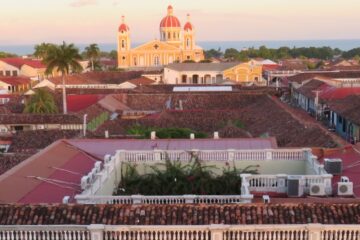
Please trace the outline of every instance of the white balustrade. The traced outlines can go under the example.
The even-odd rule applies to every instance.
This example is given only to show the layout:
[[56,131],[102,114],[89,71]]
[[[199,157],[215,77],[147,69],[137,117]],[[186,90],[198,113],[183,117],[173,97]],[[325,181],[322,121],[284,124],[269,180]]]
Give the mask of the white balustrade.
[[162,161],[166,159],[175,160],[185,161],[189,161],[192,156],[198,156],[200,160],[205,161],[233,161],[231,160],[240,161],[252,161],[275,160],[306,160],[307,152],[312,150],[306,149],[284,149],[246,150],[233,150],[192,150],[188,151],[170,150],[164,151],[160,150],[148,151],[124,151],[124,156],[119,160],[125,162],[143,162]]
[[[268,192],[287,193],[287,181],[288,175],[258,175],[244,174],[242,179],[247,183],[250,192]],[[331,194],[332,190],[332,180],[331,182],[333,176],[329,174],[325,174],[321,175],[302,175],[304,182],[304,188],[305,192],[309,193],[310,185],[313,184],[324,184],[327,194]]]
[[145,196],[141,195],[123,196],[107,196],[85,195],[76,195],[75,198],[79,204],[153,204],[157,205],[162,204],[217,204],[243,203],[248,203],[252,201],[252,196],[234,195],[184,195],[162,196]]
[[98,225],[81,226],[67,225],[62,226],[46,225],[39,226],[35,225],[26,226],[22,225],[6,226],[0,226],[0,240],[57,240],[61,239],[72,240],[141,240],[145,239],[158,240],[236,240],[336,240],[356,240],[360,239],[360,225],[333,225],[311,224],[294,224],[290,225],[286,224],[272,225],[225,225],[221,224],[217,225],[160,225],[162,226],[124,225],[115,226],[109,225]]
[[60,239],[75,240],[92,240],[90,233],[87,228],[87,226],[55,226],[49,225],[51,226],[0,226],[0,240],[56,240]]

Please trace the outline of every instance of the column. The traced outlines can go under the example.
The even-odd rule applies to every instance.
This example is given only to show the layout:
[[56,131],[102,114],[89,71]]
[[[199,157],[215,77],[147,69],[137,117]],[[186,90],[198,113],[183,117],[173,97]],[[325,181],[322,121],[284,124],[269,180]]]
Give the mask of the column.
[[104,239],[103,235],[104,229],[105,231],[105,226],[103,225],[98,224],[95,224],[91,225],[87,227],[90,232],[90,239],[93,240],[102,240]]

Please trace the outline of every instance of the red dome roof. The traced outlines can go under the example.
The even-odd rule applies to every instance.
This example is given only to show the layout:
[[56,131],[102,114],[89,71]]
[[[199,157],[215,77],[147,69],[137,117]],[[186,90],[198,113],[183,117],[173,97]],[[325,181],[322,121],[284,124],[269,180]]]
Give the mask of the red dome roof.
[[177,17],[173,16],[173,7],[170,5],[169,4],[167,11],[167,16],[163,18],[160,24],[160,28],[180,28],[181,26],[179,19]]
[[130,30],[128,26],[128,25],[125,24],[125,18],[126,17],[122,16],[122,24],[119,26],[118,31],[121,32],[126,32]]
[[123,25],[122,23],[119,27],[119,32],[126,32],[130,30],[128,26],[127,25],[123,23]]
[[184,27],[184,30],[187,31],[189,30],[190,31],[194,30],[193,29],[193,27],[191,23],[189,22],[187,22]]
[[187,14],[187,22],[184,27],[184,30],[187,31],[192,31],[193,30],[193,26],[190,22],[190,16],[191,15]]
[[171,27],[176,28],[180,28],[181,26],[180,22],[177,17],[173,16],[165,16],[167,17],[163,18],[160,24],[160,27],[163,28],[169,28]]

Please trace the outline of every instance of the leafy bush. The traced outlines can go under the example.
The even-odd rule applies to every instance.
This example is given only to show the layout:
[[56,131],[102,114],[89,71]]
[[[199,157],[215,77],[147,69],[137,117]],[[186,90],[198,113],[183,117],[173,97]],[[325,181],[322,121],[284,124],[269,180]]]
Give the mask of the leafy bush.
[[197,156],[192,155],[190,162],[185,164],[178,160],[172,161],[167,157],[164,163],[151,166],[149,171],[141,176],[137,170],[137,166],[132,164],[124,163],[122,167],[122,179],[116,192],[115,195],[130,195],[134,194],[151,195],[183,195],[187,194],[208,195],[236,195],[240,194],[241,182],[240,174],[245,173],[258,174],[257,166],[250,166],[244,169],[239,169],[229,164],[224,168],[221,175],[214,174],[214,170],[218,169],[214,166],[205,166]]
[[187,128],[156,128],[146,127],[138,124],[133,126],[127,130],[127,134],[136,135],[142,138],[149,138],[151,134],[152,131],[156,131],[156,136],[161,139],[184,139],[189,138],[191,133],[194,133],[196,138],[207,138],[207,133],[197,132]]

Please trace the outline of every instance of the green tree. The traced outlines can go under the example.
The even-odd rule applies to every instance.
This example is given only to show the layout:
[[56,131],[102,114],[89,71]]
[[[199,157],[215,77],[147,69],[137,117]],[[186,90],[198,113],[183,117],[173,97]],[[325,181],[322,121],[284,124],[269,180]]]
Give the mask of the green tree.
[[48,53],[50,48],[54,47],[54,45],[49,43],[40,43],[42,44],[35,45],[34,50],[35,50],[33,54],[36,58],[43,59],[45,59]]
[[114,60],[116,60],[118,55],[118,54],[116,50],[112,50],[109,54],[109,57]]
[[63,106],[63,110],[64,114],[68,114],[67,113],[66,90],[65,81],[66,76],[71,72],[79,72],[83,69],[79,62],[82,58],[80,54],[78,49],[72,44],[66,44],[64,41],[63,44],[58,46],[55,46],[49,49],[48,53],[45,59],[43,60],[47,67],[45,73],[50,74],[56,71],[61,74],[62,80],[62,90]]
[[95,65],[94,65],[97,60],[100,56],[100,50],[97,44],[90,44],[89,46],[85,48],[85,54],[87,58],[88,59],[89,59],[91,63],[91,70],[94,71],[95,69]]
[[35,94],[31,96],[30,100],[27,103],[24,110],[25,113],[46,114],[57,113],[58,111],[54,98],[49,92],[44,89],[37,89],[36,91],[35,89]]
[[239,53],[239,51],[238,50],[233,48],[230,48],[226,50],[224,56],[227,59],[231,61],[233,61],[237,59],[238,59]]
[[15,54],[4,52],[0,52],[0,58],[16,57],[18,56]]

